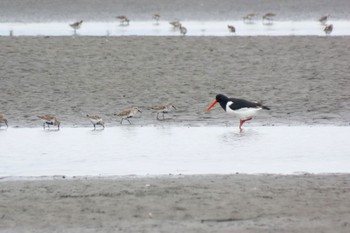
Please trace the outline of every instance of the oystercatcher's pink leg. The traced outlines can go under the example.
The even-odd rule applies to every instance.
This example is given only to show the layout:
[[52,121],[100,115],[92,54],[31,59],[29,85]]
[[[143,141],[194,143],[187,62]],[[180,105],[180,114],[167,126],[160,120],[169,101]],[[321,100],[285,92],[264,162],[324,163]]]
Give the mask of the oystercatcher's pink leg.
[[252,117],[249,118],[244,120],[240,120],[240,123],[239,128],[242,132],[242,125],[247,121],[252,120]]

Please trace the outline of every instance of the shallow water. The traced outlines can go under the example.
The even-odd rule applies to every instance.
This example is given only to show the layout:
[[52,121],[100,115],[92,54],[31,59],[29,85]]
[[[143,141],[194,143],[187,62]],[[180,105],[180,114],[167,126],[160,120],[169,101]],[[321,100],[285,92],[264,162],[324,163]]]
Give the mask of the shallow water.
[[0,130],[1,147],[0,164],[0,176],[47,176],[56,175],[79,176],[139,175],[184,174],[206,174],[215,173],[219,174],[240,173],[275,173],[288,174],[301,172],[320,173],[350,173],[350,148],[348,141],[350,134],[350,127],[246,127],[241,134],[236,127],[135,127],[126,126],[107,128],[103,130],[92,130],[88,128],[63,128],[59,131],[53,130],[44,130],[40,128],[10,128]]
[[[325,35],[323,30],[325,26],[316,21],[275,21],[269,24],[264,23],[260,20],[254,21],[248,24],[241,21],[183,21],[182,23],[187,29],[187,36],[228,36],[232,35],[239,36],[299,36],[312,35],[321,36]],[[174,30],[168,21],[162,21],[158,23],[151,21],[134,21],[127,25],[122,25],[116,22],[89,22],[83,23],[81,29],[77,30],[77,34],[83,36],[129,36],[133,35],[144,36],[180,36],[179,30]],[[74,35],[74,30],[68,25],[73,22],[49,22],[44,23],[0,23],[0,35],[5,36],[9,35],[18,36],[61,36]],[[345,20],[332,21],[331,23],[335,26],[331,35],[335,35],[339,36],[350,35],[350,22]],[[234,25],[236,28],[236,33],[233,34],[228,31],[227,25]]]

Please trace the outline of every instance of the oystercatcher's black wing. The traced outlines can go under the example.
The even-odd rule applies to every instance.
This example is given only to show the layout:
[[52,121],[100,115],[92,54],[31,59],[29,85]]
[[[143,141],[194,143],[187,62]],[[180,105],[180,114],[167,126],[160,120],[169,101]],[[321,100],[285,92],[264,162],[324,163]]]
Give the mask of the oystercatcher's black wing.
[[260,107],[267,110],[271,110],[267,107],[262,105],[261,103],[251,102],[243,99],[229,98],[229,101],[231,101],[234,103],[229,106],[232,110],[237,110],[243,108],[255,108]]

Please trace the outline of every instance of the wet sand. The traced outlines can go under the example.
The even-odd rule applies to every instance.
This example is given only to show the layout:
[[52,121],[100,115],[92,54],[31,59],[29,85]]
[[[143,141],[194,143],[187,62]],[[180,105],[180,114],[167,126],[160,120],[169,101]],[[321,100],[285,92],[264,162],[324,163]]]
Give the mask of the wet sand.
[[350,19],[350,2],[347,0],[337,0],[333,1],[323,0],[295,0],[291,1],[269,0],[237,0],[233,1],[227,0],[218,1],[214,0],[178,0],[175,2],[171,0],[103,0],[99,1],[93,0],[63,0],[59,1],[53,0],[9,0],[0,2],[0,22],[36,22],[59,21],[73,21],[82,19],[86,21],[116,21],[115,16],[120,15],[127,15],[131,20],[152,20],[153,13],[159,13],[162,20],[173,20],[176,18],[182,20],[241,20],[243,16],[249,13],[254,12],[259,14],[258,18],[261,19],[262,15],[268,12],[273,12],[277,14],[276,18],[280,20],[316,20],[324,15],[331,14],[331,19]]
[[128,177],[103,179],[95,178],[74,178],[69,180],[57,177],[49,180],[33,181],[0,181],[0,188],[1,195],[0,202],[0,232],[158,232],[289,232],[330,232],[350,232],[350,197],[349,193],[350,175],[306,175],[290,176],[268,175],[226,175],[145,177],[141,178]]
[[[62,126],[89,126],[90,122],[83,115],[88,114],[99,114],[104,118],[108,126],[118,126],[120,120],[112,114],[131,106],[139,106],[143,111],[135,125],[171,124],[182,125],[229,125],[236,124],[237,119],[227,116],[219,106],[208,112],[204,111],[214,99],[217,93],[223,93],[229,96],[261,101],[271,107],[272,111],[264,111],[250,124],[265,125],[307,125],[312,124],[349,125],[350,120],[349,89],[350,85],[349,68],[350,61],[348,37],[208,37],[134,37],[129,37],[1,37],[0,61],[2,65],[0,72],[0,112],[6,113],[11,127],[40,127],[42,122],[35,116],[48,113],[55,114],[62,122]],[[156,114],[148,109],[152,106],[170,101],[178,108],[166,117],[166,121],[156,121]]]

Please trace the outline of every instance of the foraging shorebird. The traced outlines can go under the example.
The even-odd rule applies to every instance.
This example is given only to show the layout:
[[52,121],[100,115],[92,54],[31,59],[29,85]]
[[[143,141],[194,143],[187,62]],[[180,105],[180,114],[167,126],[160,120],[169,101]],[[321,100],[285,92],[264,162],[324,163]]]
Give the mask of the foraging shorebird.
[[331,34],[333,30],[333,24],[329,24],[331,25],[326,25],[326,28],[325,26],[324,31],[326,34],[327,35]]
[[129,119],[130,118],[134,117],[135,114],[139,112],[142,113],[142,112],[139,108],[135,107],[131,107],[131,108],[126,109],[121,112],[118,113],[114,113],[114,115],[119,116],[121,117],[121,121],[120,124],[124,123],[123,122],[123,120],[127,120],[129,123],[130,125],[131,123]]
[[256,16],[258,15],[255,13],[251,13],[247,14],[247,15],[243,17],[243,22],[246,23],[252,23],[252,19]]
[[242,99],[232,98],[228,98],[227,96],[220,94],[218,94],[215,100],[207,109],[208,112],[216,103],[219,103],[224,110],[228,113],[237,115],[239,117],[240,121],[239,129],[242,131],[242,125],[247,121],[252,120],[259,110],[263,109],[268,110],[270,110],[270,108],[266,106],[264,106],[260,103],[256,102],[252,102]]
[[123,25],[129,25],[130,20],[129,19],[127,16],[122,15],[120,16],[116,16],[116,18],[120,20],[120,24]]
[[330,15],[329,14],[324,16],[323,16],[318,19],[318,20],[321,24],[325,25],[328,19],[328,18]]
[[173,21],[168,23],[172,25],[174,30],[179,29],[181,27],[181,23],[177,20]]
[[8,127],[8,123],[7,119],[6,119],[4,114],[2,113],[0,113],[0,129],[1,127],[2,122],[3,123]]
[[273,18],[277,15],[274,13],[268,12],[270,13],[265,13],[267,14],[263,15],[262,20],[263,18],[263,25],[264,23],[267,24],[272,24]]
[[157,24],[160,18],[160,14],[156,13],[157,14],[154,14],[152,18],[156,21]]
[[105,124],[103,120],[100,116],[94,115],[88,115],[87,113],[86,117],[90,120],[94,127],[94,129],[96,129],[96,125],[101,125],[104,129],[105,127],[104,123]]
[[232,25],[228,25],[227,27],[228,27],[229,32],[234,33],[236,32],[236,28]]
[[39,116],[37,117],[43,120],[43,126],[44,130],[46,125],[47,125],[49,129],[50,127],[50,125],[54,125],[58,127],[59,130],[60,128],[60,120],[59,122],[55,116],[50,114],[46,114],[46,115]]
[[179,29],[181,34],[183,35],[183,36],[187,34],[187,28],[181,25],[180,25]]
[[76,34],[76,30],[80,29],[81,26],[83,22],[83,20],[82,20],[75,22],[71,24],[70,23],[70,28],[71,26],[74,30],[74,34]]
[[157,115],[156,119],[160,121],[159,114],[162,114],[163,121],[165,118],[164,119],[164,114],[170,113],[169,112],[173,109],[177,110],[176,109],[176,107],[171,103],[165,103],[167,104],[162,104],[155,106],[151,107],[151,109],[157,111]]

